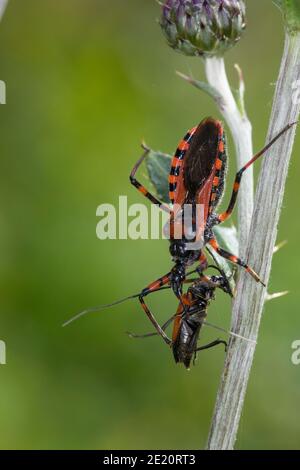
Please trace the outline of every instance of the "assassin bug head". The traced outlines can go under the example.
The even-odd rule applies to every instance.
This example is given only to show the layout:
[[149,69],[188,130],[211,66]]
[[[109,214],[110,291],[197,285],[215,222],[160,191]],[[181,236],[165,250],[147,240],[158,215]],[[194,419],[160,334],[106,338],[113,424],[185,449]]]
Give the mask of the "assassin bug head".
[[183,240],[174,240],[170,245],[170,246],[169,250],[173,261],[176,262],[177,260],[184,259],[188,254],[186,247],[186,242]]

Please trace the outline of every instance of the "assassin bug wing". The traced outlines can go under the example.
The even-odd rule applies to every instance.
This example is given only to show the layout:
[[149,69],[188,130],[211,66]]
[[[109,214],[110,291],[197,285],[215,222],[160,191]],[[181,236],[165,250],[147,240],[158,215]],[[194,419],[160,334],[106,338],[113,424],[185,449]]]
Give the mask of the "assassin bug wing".
[[[185,176],[186,186],[190,196],[191,200],[197,204],[197,209],[202,208],[204,213],[198,215],[198,223],[196,227],[196,241],[199,241],[203,235],[208,214],[212,212],[221,200],[224,189],[224,183],[227,164],[227,159],[225,147],[225,134],[221,122],[208,117],[201,125],[201,132],[199,138],[199,142],[201,149],[198,153],[198,160],[202,162],[199,169],[196,158],[197,154],[197,149],[193,152],[192,144],[189,151],[193,154],[193,158],[186,158]],[[205,179],[200,181],[204,174]],[[196,181],[199,177],[199,182]]]
[[216,150],[213,152],[211,148],[216,137],[214,130],[214,120],[209,118],[202,121],[198,126],[191,129],[180,142],[172,161],[169,179],[169,195],[171,203],[182,205],[186,197],[187,191],[194,195],[201,187],[212,171],[213,163],[211,160],[215,159]]
[[198,204],[204,204],[207,212],[211,212],[219,203],[223,193],[225,176],[227,164],[225,133],[221,122],[208,117],[198,128],[200,133],[195,135],[199,140],[194,139],[190,147],[189,153],[186,157],[186,162],[184,174],[185,184],[190,199],[194,200]]
[[224,188],[224,181],[226,169],[225,134],[221,122],[209,117],[200,123],[193,135],[184,159],[184,166],[181,174],[186,194],[185,203],[196,204],[197,211],[203,210],[197,213],[198,223],[196,227],[196,241],[200,240],[203,234],[208,214],[212,212],[220,200],[222,196]]
[[171,169],[169,177],[169,194],[172,204],[182,205],[187,195],[190,200],[196,197],[201,191],[214,170],[221,171],[223,166],[217,161],[221,152],[222,156],[225,148],[223,140],[224,134],[222,124],[218,121],[211,118],[207,118],[201,122],[198,126],[191,129],[180,143],[172,160]]
[[200,123],[194,135],[185,157],[183,177],[186,190],[188,194],[188,198],[192,203],[196,198],[197,194],[200,194],[207,181],[214,171],[215,167],[215,164],[218,154],[219,135],[222,128],[221,123],[212,118],[208,118]]
[[[175,205],[172,221],[175,228],[174,223],[179,212],[184,203],[193,205],[198,204],[205,210],[203,214],[198,213],[197,220],[203,222],[197,226],[196,240],[200,240],[210,208],[213,204],[211,198],[217,203],[217,182],[220,188],[220,183],[224,181],[224,175],[223,164],[219,157],[221,151],[224,152],[223,133],[222,123],[212,118],[206,118],[196,127],[190,130],[180,143],[172,160],[171,169],[169,179],[169,195],[171,203]],[[214,183],[216,186],[215,194],[211,193],[214,189]],[[216,172],[219,177],[215,178]]]

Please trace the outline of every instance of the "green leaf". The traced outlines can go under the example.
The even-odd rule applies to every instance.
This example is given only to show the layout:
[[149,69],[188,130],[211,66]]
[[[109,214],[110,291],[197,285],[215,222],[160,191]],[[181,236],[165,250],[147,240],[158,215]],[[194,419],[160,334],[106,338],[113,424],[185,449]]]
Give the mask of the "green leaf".
[[273,0],[274,4],[278,6],[281,10],[283,12],[284,18],[285,23],[288,30],[291,34],[300,33],[300,0]]
[[205,82],[193,79],[193,78],[186,75],[182,73],[177,71],[177,75],[186,81],[202,91],[207,94],[216,101],[218,105],[222,106],[224,101],[223,97],[219,92],[217,89]]
[[146,160],[146,165],[148,173],[150,180],[154,187],[156,191],[158,197],[161,201],[170,204],[169,196],[169,192],[168,177],[170,172],[172,156],[158,151],[150,150]]
[[239,244],[237,234],[237,230],[235,226],[228,227],[216,226],[212,229],[220,245],[222,244],[222,248],[227,249],[225,250],[229,251],[234,254],[237,255],[239,251]]

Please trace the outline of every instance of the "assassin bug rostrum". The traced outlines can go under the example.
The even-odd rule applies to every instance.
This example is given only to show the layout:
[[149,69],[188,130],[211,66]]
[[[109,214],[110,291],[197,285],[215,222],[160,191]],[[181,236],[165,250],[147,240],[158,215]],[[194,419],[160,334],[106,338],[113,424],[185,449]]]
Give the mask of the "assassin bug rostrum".
[[[192,359],[196,359],[197,352],[214,347],[221,344],[227,347],[227,343],[223,340],[218,339],[208,344],[199,347],[197,345],[201,329],[207,317],[207,310],[210,303],[214,298],[215,290],[218,288],[232,296],[232,294],[229,283],[223,271],[215,266],[211,266],[219,271],[220,276],[210,276],[201,275],[198,279],[192,280],[192,284],[182,296],[183,306],[180,301],[176,313],[161,327],[164,331],[173,321],[172,342],[172,349],[174,358],[176,363],[182,363],[189,370]],[[129,332],[129,336],[136,338],[145,338],[157,335],[157,333],[151,333],[143,335],[136,335]]]
[[[186,313],[182,288],[186,275],[187,268],[198,261],[200,273],[207,264],[203,248],[208,244],[221,256],[233,263],[246,269],[253,278],[264,285],[256,272],[244,261],[220,247],[213,233],[213,227],[222,223],[230,217],[236,202],[243,173],[279,139],[282,135],[296,123],[289,124],[267,145],[259,152],[243,167],[237,172],[230,201],[226,211],[218,215],[214,212],[223,195],[227,162],[225,133],[221,122],[210,117],[201,122],[198,126],[191,129],[180,142],[172,161],[169,177],[169,189],[170,207],[153,196],[136,178],[136,172],[148,154],[149,149],[145,148],[145,152],[135,165],[130,175],[130,181],[144,196],[170,215],[170,253],[175,264],[171,271],[149,285],[137,296],[145,312],[156,329],[159,335],[161,335],[167,344],[171,344],[169,339],[155,319],[145,302],[144,298],[151,293],[157,291],[169,284],[180,301],[183,309]],[[184,236],[180,239],[173,237],[174,229],[179,218],[183,218],[185,205],[195,207],[200,204],[204,209],[202,225],[197,226],[195,234],[195,241],[203,237],[203,245],[198,249],[189,249],[190,240]]]

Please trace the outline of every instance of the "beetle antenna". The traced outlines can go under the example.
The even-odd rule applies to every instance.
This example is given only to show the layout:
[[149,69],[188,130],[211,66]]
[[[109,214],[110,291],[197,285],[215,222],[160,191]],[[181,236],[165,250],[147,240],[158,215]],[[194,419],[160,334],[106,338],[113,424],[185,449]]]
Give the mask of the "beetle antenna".
[[211,327],[217,330],[225,333],[230,335],[230,336],[238,338],[251,343],[256,344],[256,341],[237,334],[231,331],[229,331],[225,329],[208,322],[204,320],[202,323],[207,326]]

